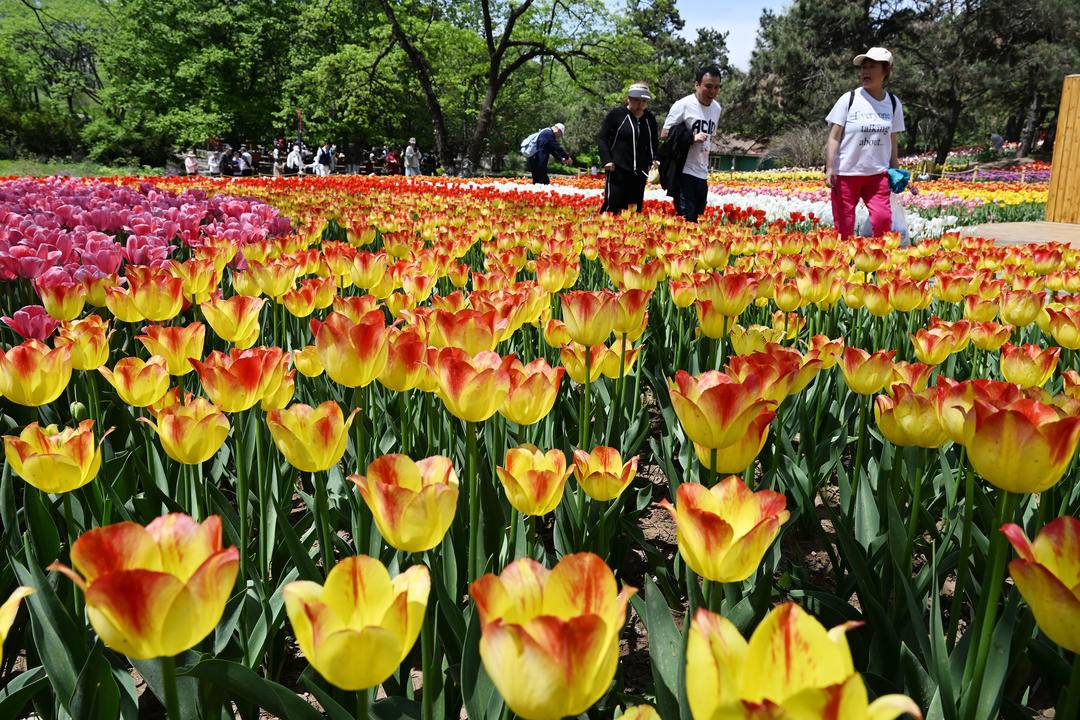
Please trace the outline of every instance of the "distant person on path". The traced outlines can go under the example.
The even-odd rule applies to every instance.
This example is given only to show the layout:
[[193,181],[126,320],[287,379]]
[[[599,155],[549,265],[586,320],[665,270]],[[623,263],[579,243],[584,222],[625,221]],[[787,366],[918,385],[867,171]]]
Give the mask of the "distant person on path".
[[558,141],[566,131],[563,123],[557,123],[550,127],[540,130],[535,136],[535,150],[531,153],[526,155],[528,167],[531,173],[533,184],[550,184],[550,180],[547,170],[547,166],[550,155],[555,155],[565,164],[571,164],[574,160],[561,146]]
[[331,146],[329,142],[324,142],[318,149],[313,163],[316,174],[321,177],[326,177],[331,174],[332,154]]
[[898,167],[897,134],[905,130],[902,104],[884,86],[891,74],[893,54],[885,48],[874,47],[854,58],[861,86],[839,97],[826,119],[831,127],[826,147],[825,184],[830,187],[834,225],[841,238],[850,238],[854,232],[855,208],[861,198],[869,212],[874,237],[881,236],[892,228],[889,169]]
[[208,175],[215,177],[221,175],[221,153],[217,150],[211,150],[208,156]]
[[674,195],[674,201],[676,212],[690,222],[696,222],[699,215],[705,210],[708,194],[708,176],[711,139],[717,129],[722,109],[716,99],[721,80],[720,70],[714,66],[706,66],[698,70],[695,76],[695,87],[693,93],[677,101],[672,105],[666,118],[660,136],[662,140],[666,139],[673,127],[681,123],[691,135],[689,149],[678,180],[678,188]]
[[635,83],[628,89],[626,103],[611,110],[602,122],[597,138],[600,158],[606,173],[605,192],[601,212],[617,213],[635,204],[639,213],[643,210],[644,193],[645,185],[659,146],[659,135],[656,118],[646,107],[652,98],[647,85],[643,83]]
[[185,155],[184,158],[185,171],[188,176],[195,176],[199,175],[199,162],[193,150],[189,149]]
[[384,162],[385,173],[389,175],[399,175],[401,170],[400,163],[400,159],[396,150],[392,149],[388,149],[385,155]]
[[411,137],[409,141],[404,153],[404,159],[405,175],[409,177],[414,176],[419,176],[421,173],[421,164],[422,156],[417,146],[417,141],[415,137]]
[[300,146],[296,144],[289,153],[286,159],[286,167],[300,175],[304,175],[304,163]]

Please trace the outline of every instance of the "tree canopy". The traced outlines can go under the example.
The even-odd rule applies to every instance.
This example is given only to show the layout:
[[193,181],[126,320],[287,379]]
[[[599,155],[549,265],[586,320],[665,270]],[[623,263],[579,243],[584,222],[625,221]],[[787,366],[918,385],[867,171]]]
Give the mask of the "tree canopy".
[[632,81],[650,82],[657,113],[691,90],[694,69],[708,63],[722,69],[723,130],[766,140],[793,128],[818,126],[834,99],[856,84],[849,58],[873,44],[892,48],[898,60],[889,86],[904,102],[907,118],[905,150],[934,150],[942,159],[951,147],[996,131],[1030,149],[1037,136],[1053,131],[1063,75],[1080,70],[1080,4],[1071,0],[795,0],[783,12],[763,11],[753,56],[745,72],[730,64],[723,18],[688,40],[675,0],[626,0],[622,7],[602,0],[319,0],[233,0],[227,4],[205,0],[0,0],[0,154],[76,155],[159,163],[179,148],[203,144],[212,138],[258,143],[296,135],[301,116],[305,137],[364,147],[400,143],[414,135],[448,167],[461,157],[474,169],[484,157],[500,158],[536,128],[564,120],[568,125],[567,141],[575,155],[593,150],[594,127]]

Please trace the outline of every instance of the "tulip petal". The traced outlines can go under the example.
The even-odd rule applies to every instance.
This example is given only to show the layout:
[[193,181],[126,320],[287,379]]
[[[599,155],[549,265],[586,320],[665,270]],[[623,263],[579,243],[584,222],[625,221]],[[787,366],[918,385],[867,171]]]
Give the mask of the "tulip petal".
[[878,698],[869,705],[866,716],[868,720],[893,720],[906,713],[917,720],[921,720],[923,716],[919,707],[911,698],[898,694],[890,694]]
[[384,617],[394,601],[396,595],[388,570],[377,560],[367,556],[352,556],[340,561],[328,574],[323,589],[321,600],[345,626],[358,629],[370,625],[381,625]]
[[[160,639],[168,615],[177,596],[184,591],[184,585],[173,575],[140,569],[115,571],[90,583],[86,592],[87,614],[96,632],[107,646],[134,659],[146,659],[175,654],[183,649],[165,648]],[[169,641],[176,644],[178,637],[174,635]]]
[[[565,557],[551,570],[544,588],[543,613],[565,619],[586,614],[595,614],[610,622],[617,611],[616,600],[619,591],[613,572],[600,557],[592,553],[576,553]],[[616,624],[621,625],[621,618],[614,618]]]
[[157,571],[162,569],[160,551],[152,535],[144,527],[132,522],[123,522],[90,530],[78,538],[73,546],[71,555],[72,563],[88,584],[98,578],[114,572],[137,569],[143,569]]
[[[402,653],[402,638],[390,629],[377,626],[369,626],[362,629],[346,628],[322,638],[318,644],[315,657],[308,655],[308,660],[327,681],[343,690],[356,691],[372,687],[385,681],[399,665]],[[404,648],[405,653],[411,648]]]
[[1019,559],[1009,563],[1010,575],[1024,599],[1030,607],[1039,627],[1052,641],[1073,652],[1080,652],[1080,598],[1043,565]]
[[689,634],[686,654],[687,674],[687,696],[693,718],[714,718],[723,717],[717,713],[721,707],[739,701],[740,675],[748,648],[747,642],[730,621],[719,615],[700,608],[694,616]]
[[756,629],[749,643],[742,679],[742,698],[755,702],[767,699],[780,703],[804,688],[820,688],[844,682],[853,673],[851,656],[844,657],[844,648],[829,637],[825,628],[814,618],[791,602],[778,607],[768,615]]
[[1046,524],[1038,534],[1032,544],[1032,550],[1038,562],[1075,593],[1080,580],[1080,519],[1070,516],[1062,516]]

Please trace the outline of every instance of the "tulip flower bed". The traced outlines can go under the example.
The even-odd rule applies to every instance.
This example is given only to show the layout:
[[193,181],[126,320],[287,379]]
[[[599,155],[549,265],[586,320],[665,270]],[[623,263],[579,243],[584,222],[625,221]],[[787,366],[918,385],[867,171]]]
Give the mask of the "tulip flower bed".
[[679,718],[939,718],[957,720],[1028,717],[1053,706],[1060,718],[1080,717],[1080,470],[1080,276],[1077,250],[1051,245],[1003,248],[952,233],[903,249],[895,237],[843,242],[812,220],[728,204],[687,225],[662,202],[648,202],[644,215],[596,216],[594,198],[452,182],[359,177],[297,180],[14,181],[0,184],[0,406],[5,458],[0,484],[0,716],[54,718],[256,718]]

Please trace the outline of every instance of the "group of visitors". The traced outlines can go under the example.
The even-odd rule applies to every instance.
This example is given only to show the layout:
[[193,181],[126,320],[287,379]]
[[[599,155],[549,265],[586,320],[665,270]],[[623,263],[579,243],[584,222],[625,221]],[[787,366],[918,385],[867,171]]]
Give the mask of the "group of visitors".
[[[254,155],[244,144],[235,149],[226,144],[220,150],[212,149],[207,156],[207,174],[213,176],[248,176],[256,174],[259,157],[257,151]],[[184,168],[187,175],[200,175],[201,164],[193,149],[189,149],[184,156]]]
[[[658,166],[660,183],[673,200],[675,211],[689,222],[696,222],[707,206],[709,161],[712,139],[717,130],[722,109],[716,99],[722,77],[719,68],[707,65],[696,72],[693,92],[673,103],[659,132],[657,120],[647,105],[653,99],[647,84],[635,81],[627,90],[625,102],[607,113],[595,138],[606,178],[601,212],[618,213],[634,205],[641,213],[648,174]],[[826,147],[825,184],[830,188],[834,225],[844,239],[854,234],[856,206],[861,199],[870,214],[870,231],[875,237],[892,230],[907,231],[897,194],[906,189],[916,194],[908,173],[898,168],[897,134],[905,130],[902,103],[884,88],[893,69],[893,54],[885,48],[875,47],[855,57],[852,64],[858,69],[859,87],[840,97],[826,117],[829,129]],[[566,130],[562,122],[529,135],[520,145],[534,183],[549,184],[547,164],[552,155],[569,164],[573,160],[559,143]]]

